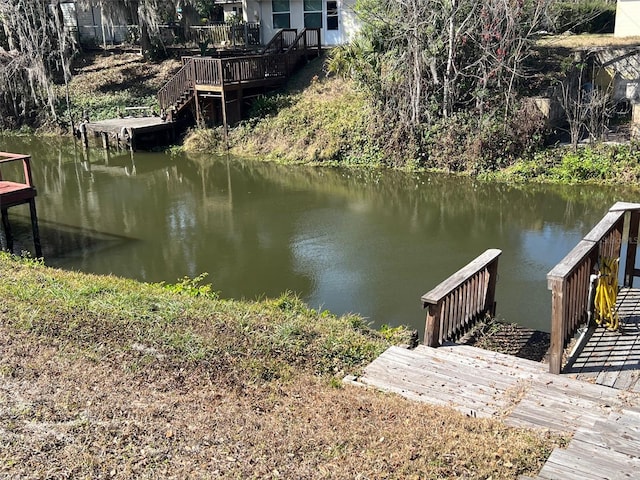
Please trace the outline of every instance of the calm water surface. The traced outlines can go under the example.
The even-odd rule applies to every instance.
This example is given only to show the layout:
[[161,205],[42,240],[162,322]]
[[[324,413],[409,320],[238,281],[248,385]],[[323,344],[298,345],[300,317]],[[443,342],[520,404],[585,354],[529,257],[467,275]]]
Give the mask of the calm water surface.
[[[277,296],[286,290],[296,292],[313,308],[328,309],[336,313],[357,312],[376,324],[408,324],[422,331],[424,319],[419,296],[488,248],[501,248],[498,287],[498,313],[501,318],[548,331],[551,301],[544,276],[602,216],[615,201],[638,201],[638,195],[630,190],[593,187],[509,186],[441,175],[283,166],[215,156],[170,156],[162,153],[108,154],[96,148],[85,153],[70,141],[41,141],[31,137],[13,138],[0,137],[0,150],[31,154],[38,193],[37,202],[44,254],[48,265],[87,272],[124,276],[150,282],[171,281],[208,272],[208,280],[225,297],[254,299],[263,296]],[[18,248],[32,249],[26,208],[13,208],[11,218],[18,237]]]

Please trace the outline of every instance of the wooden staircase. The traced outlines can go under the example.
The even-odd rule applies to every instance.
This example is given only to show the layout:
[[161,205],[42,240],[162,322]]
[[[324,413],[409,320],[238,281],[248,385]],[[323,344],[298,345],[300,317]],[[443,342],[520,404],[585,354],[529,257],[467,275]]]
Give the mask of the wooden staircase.
[[536,477],[520,477],[520,480],[535,479],[547,480],[560,479],[574,480],[593,479],[623,479],[638,478],[640,470],[640,412],[624,410],[620,412],[611,413],[606,420],[597,421],[592,428],[581,428],[576,431],[572,440],[566,449],[555,449],[539,473]]
[[278,32],[259,54],[224,58],[202,57],[183,57],[183,67],[158,91],[158,99],[161,110],[171,119],[175,120],[176,116],[190,104],[195,103],[198,118],[200,118],[199,96],[210,98],[218,98],[222,101],[223,117],[225,128],[227,123],[227,92],[235,92],[235,96],[232,100],[239,104],[243,97],[243,90],[259,89],[264,91],[278,87],[285,83],[290,75],[305,61],[320,54],[320,29],[305,29],[298,33],[295,29],[283,29]]
[[575,434],[567,448],[554,450],[536,478],[520,476],[520,480],[531,478],[549,479],[620,479],[637,478],[640,471],[640,394],[576,380],[565,375],[548,374],[546,365],[537,362],[463,345],[450,344],[437,348],[419,346],[413,350],[391,347],[364,369],[361,376],[344,378],[346,383],[376,388],[395,393],[416,401],[451,407],[469,416],[496,418],[511,426]]

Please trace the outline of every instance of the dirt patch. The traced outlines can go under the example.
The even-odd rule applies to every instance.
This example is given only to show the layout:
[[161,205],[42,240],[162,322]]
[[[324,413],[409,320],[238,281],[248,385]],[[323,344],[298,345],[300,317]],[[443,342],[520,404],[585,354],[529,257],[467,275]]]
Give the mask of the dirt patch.
[[107,52],[87,54],[78,57],[74,65],[74,75],[71,85],[73,95],[106,93],[114,91],[130,90],[139,95],[155,95],[158,89],[162,87],[181,66],[180,60],[170,59],[157,63],[147,62],[141,55],[133,53],[111,53]]
[[438,408],[359,388],[331,386],[321,379],[303,375],[291,382],[254,384],[235,389],[213,381],[205,368],[177,368],[166,365],[154,354],[148,355],[139,349],[110,358],[96,352],[94,358],[67,345],[43,342],[32,336],[0,328],[0,475],[24,478],[80,477],[103,478],[473,478],[516,479],[519,474],[535,472],[554,442],[545,436],[508,428],[496,421],[472,419],[445,408]]
[[505,323],[494,321],[490,321],[480,325],[475,329],[464,339],[464,343],[481,348],[535,361],[546,363],[548,351],[550,344],[550,334],[548,333],[520,326],[516,324]]

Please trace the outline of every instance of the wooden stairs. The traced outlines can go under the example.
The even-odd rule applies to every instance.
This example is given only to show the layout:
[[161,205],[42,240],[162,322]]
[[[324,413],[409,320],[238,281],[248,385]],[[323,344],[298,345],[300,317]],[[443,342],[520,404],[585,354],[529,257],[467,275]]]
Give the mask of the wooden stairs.
[[541,479],[619,479],[638,478],[640,467],[640,394],[577,380],[566,375],[549,374],[545,364],[463,345],[450,344],[437,348],[419,346],[413,350],[391,347],[364,369],[361,376],[344,378],[346,383],[394,392],[412,400],[451,407],[469,416],[496,418],[511,426],[537,429],[575,435],[567,448],[554,450],[537,477]]
[[[202,115],[201,102],[217,98],[221,103],[222,123],[226,126],[242,117],[241,107],[243,100],[284,84],[292,73],[304,62],[320,54],[320,29],[305,29],[298,33],[295,29],[285,29],[279,31],[258,55],[247,55],[224,58],[202,57],[183,57],[183,67],[158,91],[158,99],[161,110],[169,120],[174,120],[187,106],[194,105],[198,122]],[[228,104],[235,104],[235,110],[228,111]]]

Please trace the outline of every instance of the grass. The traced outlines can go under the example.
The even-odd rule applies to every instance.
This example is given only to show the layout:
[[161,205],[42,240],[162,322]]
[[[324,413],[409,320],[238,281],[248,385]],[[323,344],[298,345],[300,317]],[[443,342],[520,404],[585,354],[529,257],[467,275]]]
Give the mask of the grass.
[[[326,78],[323,69],[323,58],[314,60],[290,81],[286,92],[275,92],[261,97],[254,103],[252,119],[231,130],[229,143],[233,154],[290,162],[319,163],[338,162],[343,165],[362,164],[375,167],[383,162],[384,154],[377,147],[373,140],[376,136],[376,116],[364,93],[355,89],[352,82],[334,78]],[[185,141],[185,150],[192,152],[202,152],[226,149],[222,134],[217,130],[201,129],[192,131]]]
[[611,185],[627,185],[631,186],[640,184],[640,150],[638,142],[633,142],[627,145],[612,145],[600,144],[581,146],[574,150],[567,146],[555,147],[536,153],[530,158],[520,160],[511,166],[494,174],[488,175],[488,178],[511,182],[529,182],[533,181],[565,184],[586,183],[593,183]]
[[343,385],[340,380],[345,373],[354,373],[403,334],[397,331],[382,333],[370,330],[361,318],[311,310],[291,294],[256,302],[223,301],[199,282],[181,281],[182,288],[54,270],[35,262],[0,254],[0,276],[9,280],[0,283],[0,476],[31,478],[463,478],[515,479],[521,474],[534,474],[560,439],[531,431],[504,427],[499,421],[470,418],[448,409],[413,403],[395,396]]
[[613,47],[636,46],[640,44],[640,37],[616,37],[612,34],[588,34],[585,33],[576,35],[553,35],[543,36],[536,41],[537,46],[575,49],[593,47]]

